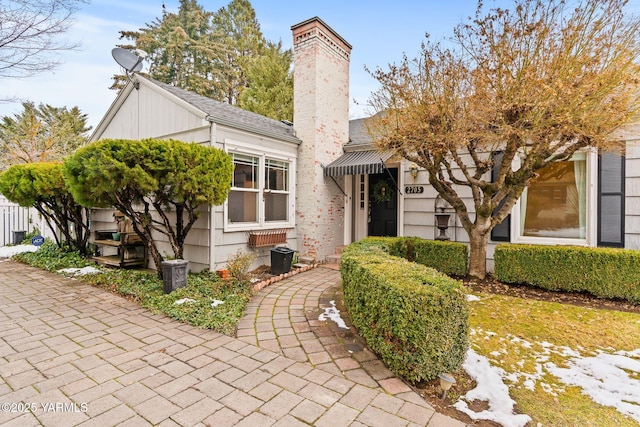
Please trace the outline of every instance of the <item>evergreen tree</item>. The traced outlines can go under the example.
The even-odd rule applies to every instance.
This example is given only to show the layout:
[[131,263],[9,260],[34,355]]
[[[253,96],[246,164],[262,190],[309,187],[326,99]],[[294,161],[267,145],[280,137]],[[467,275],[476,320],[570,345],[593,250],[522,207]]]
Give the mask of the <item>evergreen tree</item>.
[[222,100],[233,105],[238,104],[242,91],[251,84],[246,73],[253,60],[261,55],[266,45],[266,41],[263,36],[254,10],[249,0],[232,0],[227,6],[220,9],[213,17],[213,27],[221,32],[225,46],[229,49],[226,53],[225,58],[226,63],[225,72],[227,87],[225,96]]
[[174,258],[182,260],[187,236],[202,212],[200,208],[209,205],[221,205],[226,200],[231,184],[233,170],[232,157],[220,149],[174,140],[120,140],[105,139],[91,143],[78,150],[65,161],[63,170],[71,193],[81,205],[95,207],[114,207],[125,215],[131,222],[134,230],[148,247],[160,276],[162,275],[161,263],[164,258],[157,236],[161,234],[165,237],[172,249]]
[[282,42],[276,43],[268,42],[264,54],[253,59],[246,73],[250,84],[248,88],[244,89],[240,97],[239,107],[278,120],[293,121],[293,76],[291,71],[292,63],[292,50],[282,51]]
[[[138,31],[121,31],[121,38],[130,40],[133,44],[119,46],[128,49],[141,49],[148,53],[149,75],[157,80],[224,102],[277,119],[292,120],[293,84],[291,71],[292,51],[282,51],[282,44],[268,42],[263,36],[254,10],[249,0],[234,0],[214,13],[205,11],[195,0],[181,0],[178,13],[169,13],[163,8],[162,16]],[[111,89],[121,89],[128,79],[123,75],[116,75]],[[246,96],[241,95],[248,88]]]
[[[132,40],[135,46],[122,45],[126,48],[139,48],[148,53],[147,59],[150,63],[149,76],[158,80],[214,99],[222,99],[227,89],[224,69],[226,63],[224,59],[226,50],[220,36],[211,26],[212,13],[206,11],[194,0],[180,0],[180,6],[177,14],[168,12],[163,8],[162,18],[157,18],[140,31],[121,31],[121,38]],[[112,88],[121,88],[126,83],[125,76],[115,76]]]
[[[87,244],[89,236],[89,209],[79,205],[70,193],[62,171],[63,167],[61,163],[45,162],[13,165],[0,175],[0,192],[8,199],[25,207],[32,206],[42,215],[52,232],[58,246],[61,247],[66,243],[83,254],[87,254]],[[63,242],[58,238],[58,231],[63,237]]]
[[6,169],[9,165],[28,163],[59,161],[87,142],[91,127],[87,126],[87,115],[82,113],[78,108],[54,107],[47,104],[41,104],[36,107],[34,103],[27,102],[23,104],[24,111],[11,117],[7,116],[3,117],[0,122],[0,170]]

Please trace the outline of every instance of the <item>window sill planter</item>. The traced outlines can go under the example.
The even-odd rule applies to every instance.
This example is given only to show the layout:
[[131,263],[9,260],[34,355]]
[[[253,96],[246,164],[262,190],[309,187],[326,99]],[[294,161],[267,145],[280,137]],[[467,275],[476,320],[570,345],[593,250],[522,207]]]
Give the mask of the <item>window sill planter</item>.
[[188,260],[177,259],[173,260],[162,261],[163,284],[164,292],[168,294],[177,289],[187,285],[187,272]]
[[261,247],[274,246],[278,244],[285,244],[287,241],[287,230],[263,230],[261,231],[253,231],[249,232],[248,245],[250,247]]

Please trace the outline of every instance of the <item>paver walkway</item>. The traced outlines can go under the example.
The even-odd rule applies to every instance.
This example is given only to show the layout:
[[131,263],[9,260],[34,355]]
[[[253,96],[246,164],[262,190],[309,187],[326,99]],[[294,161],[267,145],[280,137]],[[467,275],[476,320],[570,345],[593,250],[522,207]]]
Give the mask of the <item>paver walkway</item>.
[[[365,342],[352,326],[343,302],[340,273],[335,266],[319,266],[314,271],[279,282],[265,288],[254,297],[248,306],[246,315],[238,324],[238,338],[251,344],[277,352],[297,361],[310,363],[315,367],[336,375],[341,375],[354,382],[369,387],[381,387],[390,394],[399,394],[412,390],[403,381],[395,377],[378,357],[368,349]],[[326,319],[327,312],[336,314],[336,320]]]
[[[256,335],[255,342],[270,348],[263,348],[248,342],[248,335],[237,339],[177,322],[163,315],[155,315],[136,304],[97,288],[8,260],[0,261],[0,426],[114,426],[175,425],[248,426],[404,426],[408,425],[459,426],[463,424],[435,412],[413,391],[385,392],[383,381],[394,378],[376,378],[376,384],[365,382],[364,375],[348,376],[348,372],[361,369],[374,379],[374,370],[359,368],[347,369],[346,355],[338,357],[332,349],[315,351],[319,347],[301,344],[309,362],[302,361],[302,353],[291,350],[289,356],[282,355],[288,347],[281,325],[271,331],[274,335]],[[305,291],[308,299],[323,298],[323,292],[331,287],[329,270],[318,268],[286,280],[264,294],[270,294],[292,282],[326,278],[325,289]],[[258,318],[267,312],[282,314],[283,306],[276,304],[264,310],[262,304],[250,305]],[[312,322],[308,325],[312,334],[319,325]],[[303,327],[293,319],[291,329]],[[364,347],[354,353],[366,354]],[[319,356],[324,350],[328,356]]]

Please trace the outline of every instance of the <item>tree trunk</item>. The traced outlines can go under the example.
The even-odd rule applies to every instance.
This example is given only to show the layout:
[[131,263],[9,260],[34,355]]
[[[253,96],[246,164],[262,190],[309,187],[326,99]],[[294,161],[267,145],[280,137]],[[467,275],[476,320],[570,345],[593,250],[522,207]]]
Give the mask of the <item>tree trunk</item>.
[[142,232],[138,232],[138,227],[136,223],[133,224],[134,229],[138,235],[142,238],[143,242],[147,245],[147,249],[149,254],[154,261],[157,273],[160,279],[164,278],[163,277],[162,270],[162,264],[161,264],[164,259],[157,246],[155,241],[153,239],[153,229],[150,225],[146,225],[142,228]]
[[486,276],[486,265],[487,247],[491,229],[487,225],[491,221],[488,219],[476,218],[476,223],[469,233],[470,243],[469,275],[483,280]]
[[163,280],[162,263],[164,259],[157,248],[153,241],[152,242],[147,244],[148,250],[151,256],[154,261],[157,273],[159,278]]

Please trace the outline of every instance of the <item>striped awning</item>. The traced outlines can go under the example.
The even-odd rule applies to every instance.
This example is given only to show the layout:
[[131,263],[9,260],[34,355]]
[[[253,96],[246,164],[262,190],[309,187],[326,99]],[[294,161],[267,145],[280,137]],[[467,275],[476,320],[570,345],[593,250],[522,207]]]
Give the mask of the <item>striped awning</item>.
[[355,175],[364,174],[377,174],[384,172],[384,162],[391,158],[393,154],[390,150],[382,152],[374,150],[367,150],[361,151],[347,152],[324,168],[324,176],[331,176]]

